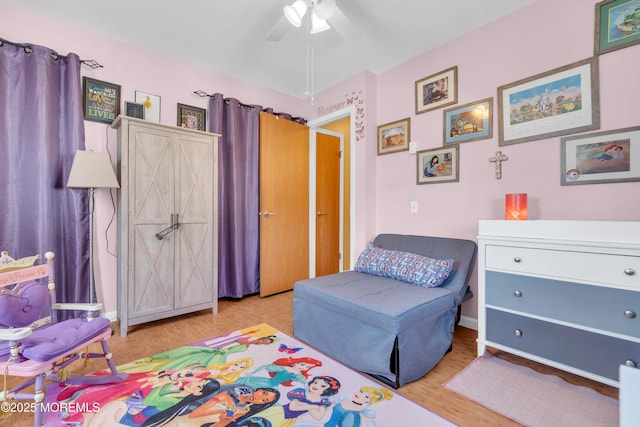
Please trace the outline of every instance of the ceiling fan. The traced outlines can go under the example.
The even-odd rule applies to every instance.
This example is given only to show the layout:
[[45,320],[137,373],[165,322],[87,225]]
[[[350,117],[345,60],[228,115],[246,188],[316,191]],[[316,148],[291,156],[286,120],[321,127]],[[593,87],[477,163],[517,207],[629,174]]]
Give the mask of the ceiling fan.
[[267,36],[267,40],[274,41],[279,41],[293,27],[301,27],[305,23],[304,19],[306,16],[306,23],[309,29],[309,34],[315,34],[329,30],[333,28],[343,39],[348,40],[354,37],[354,30],[352,24],[346,16],[336,4],[336,0],[295,0],[292,4],[284,6],[283,15],[271,30]]

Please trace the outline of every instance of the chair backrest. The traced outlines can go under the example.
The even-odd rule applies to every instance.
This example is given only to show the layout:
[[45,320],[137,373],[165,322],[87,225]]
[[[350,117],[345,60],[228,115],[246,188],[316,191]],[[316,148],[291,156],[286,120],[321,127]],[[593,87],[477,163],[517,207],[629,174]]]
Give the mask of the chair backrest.
[[55,303],[55,288],[53,278],[53,262],[54,256],[51,251],[46,254],[46,263],[34,265],[41,258],[40,254],[16,260],[9,256],[8,252],[4,251],[0,255],[0,327],[26,327],[49,315],[49,304]]
[[440,287],[449,289],[454,293],[456,306],[461,303],[465,295],[470,277],[474,268],[477,251],[477,246],[474,241],[461,239],[426,236],[391,234],[380,234],[373,241],[374,246],[387,249],[413,253],[436,259],[454,259],[454,265],[450,275]]

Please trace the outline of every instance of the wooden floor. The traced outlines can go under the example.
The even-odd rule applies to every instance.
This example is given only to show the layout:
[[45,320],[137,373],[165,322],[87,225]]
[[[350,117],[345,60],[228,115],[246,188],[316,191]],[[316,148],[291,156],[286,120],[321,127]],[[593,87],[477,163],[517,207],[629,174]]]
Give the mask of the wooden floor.
[[[130,327],[126,337],[120,337],[118,325],[114,325],[115,334],[109,341],[116,363],[120,364],[260,323],[265,323],[292,336],[292,291],[265,298],[253,296],[238,300],[220,300],[218,314],[213,316],[209,310],[161,321]],[[490,426],[495,427],[517,426],[520,425],[446,389],[441,386],[475,359],[477,331],[457,326],[454,335],[453,351],[447,354],[432,371],[419,380],[401,387],[397,392],[462,427]],[[510,355],[498,354],[510,361],[526,365],[545,373],[556,374],[573,383],[590,387],[610,397],[619,398],[617,389]],[[26,426],[33,422],[29,416],[15,414],[8,417],[0,417],[0,426]],[[76,372],[80,370],[88,372],[104,368],[104,362],[91,361],[87,367],[80,365]]]

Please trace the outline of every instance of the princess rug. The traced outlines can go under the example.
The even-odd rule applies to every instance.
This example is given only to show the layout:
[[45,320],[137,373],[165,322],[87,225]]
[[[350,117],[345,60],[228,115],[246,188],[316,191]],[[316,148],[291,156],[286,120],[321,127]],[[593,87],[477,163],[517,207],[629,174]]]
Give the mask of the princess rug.
[[49,385],[47,392],[47,422],[54,426],[82,425],[87,426],[213,426],[307,427],[328,426],[334,427],[376,425],[380,427],[455,426],[448,421],[406,399],[365,376],[342,365],[303,343],[265,324],[261,324],[225,335],[155,355],[119,366],[119,371],[130,374],[125,382],[111,385],[71,386]]
[[573,385],[556,376],[540,373],[530,368],[505,361],[487,352],[482,356],[477,358],[464,370],[443,386],[525,426],[544,427],[610,427],[618,425],[618,401],[586,387]]

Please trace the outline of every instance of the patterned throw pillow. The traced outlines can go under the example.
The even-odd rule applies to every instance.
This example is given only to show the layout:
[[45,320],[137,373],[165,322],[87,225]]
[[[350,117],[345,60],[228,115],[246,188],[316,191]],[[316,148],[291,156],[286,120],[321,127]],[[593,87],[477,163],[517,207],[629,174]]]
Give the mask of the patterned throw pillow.
[[454,260],[438,260],[412,253],[385,249],[376,247],[369,243],[367,247],[358,259],[355,265],[355,270],[361,272],[378,276],[391,278],[424,287],[435,287],[440,286],[449,275],[453,266]]

